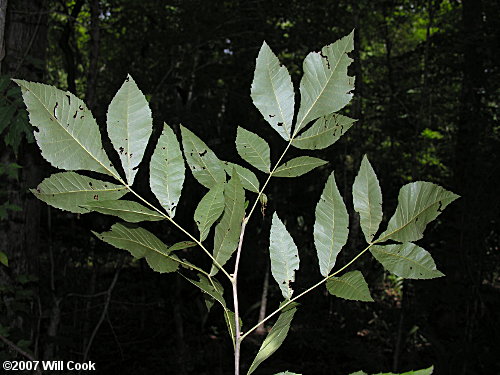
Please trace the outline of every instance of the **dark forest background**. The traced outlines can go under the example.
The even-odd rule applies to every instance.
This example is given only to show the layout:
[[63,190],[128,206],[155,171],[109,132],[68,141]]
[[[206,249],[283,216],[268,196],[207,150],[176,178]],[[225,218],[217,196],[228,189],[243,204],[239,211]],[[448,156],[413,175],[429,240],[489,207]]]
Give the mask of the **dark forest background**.
[[[48,83],[72,92],[86,101],[101,125],[105,123],[107,106],[129,72],[150,101],[158,137],[163,120],[177,129],[180,122],[205,140],[221,159],[241,162],[233,145],[238,124],[264,137],[278,154],[286,144],[261,118],[249,96],[256,56],[264,39],[289,69],[297,89],[305,55],[356,29],[351,74],[356,76],[355,98],[343,112],[359,121],[337,144],[314,154],[329,161],[329,165],[297,179],[274,179],[268,188],[269,204],[264,216],[256,215],[249,226],[242,261],[241,278],[243,322],[247,328],[257,323],[262,300],[271,312],[280,301],[280,292],[272,280],[266,285],[270,217],[277,208],[298,245],[302,262],[295,287],[299,292],[319,280],[312,234],[315,206],[327,176],[335,168],[337,181],[351,214],[351,240],[337,261],[344,264],[364,244],[352,207],[351,186],[364,153],[368,155],[381,181],[386,219],[394,212],[399,187],[413,180],[433,181],[462,196],[427,231],[422,246],[430,251],[446,277],[427,281],[402,280],[386,273],[368,256],[361,258],[361,266],[376,302],[371,304],[343,301],[319,289],[305,297],[283,347],[255,373],[270,374],[287,369],[304,374],[346,374],[361,369],[369,372],[410,370],[434,364],[438,375],[500,374],[500,262],[499,237],[500,131],[498,107],[500,92],[500,2],[496,0],[214,0],[0,0],[0,91],[0,251],[8,256],[8,267],[0,263],[0,359],[88,360],[96,361],[99,374],[231,374],[232,348],[221,312],[215,307],[208,315],[200,292],[177,274],[159,275],[125,253],[98,241],[89,231],[106,231],[115,220],[97,214],[75,215],[51,208],[35,199],[29,191],[55,170],[40,157],[18,88],[9,81],[13,77]],[[192,214],[204,190],[188,174],[177,216],[182,225],[195,232]],[[148,226],[169,244],[186,239],[164,222]],[[243,363],[248,367],[264,336],[256,334],[243,344]],[[150,198],[146,168],[136,177],[137,188]],[[208,259],[192,248],[185,255],[208,265]]]

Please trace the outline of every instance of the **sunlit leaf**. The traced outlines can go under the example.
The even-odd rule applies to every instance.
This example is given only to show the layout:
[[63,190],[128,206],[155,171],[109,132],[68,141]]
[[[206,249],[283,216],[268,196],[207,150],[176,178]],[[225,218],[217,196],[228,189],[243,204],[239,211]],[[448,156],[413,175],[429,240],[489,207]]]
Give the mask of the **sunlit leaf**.
[[292,145],[300,149],[309,149],[313,150],[318,149],[323,149],[328,147],[334,143],[344,134],[349,130],[356,120],[350,118],[339,114],[330,114],[316,120],[313,125],[292,141]]
[[235,170],[238,174],[240,178],[243,188],[250,191],[258,193],[259,191],[259,182],[257,178],[253,172],[245,168],[234,163],[228,162],[223,162],[227,173],[232,178],[232,171]]
[[120,198],[129,191],[123,186],[122,186],[80,175],[74,172],[60,172],[52,175],[41,182],[36,189],[30,190],[37,198],[54,207],[64,210],[76,213],[84,213],[91,212],[87,209],[82,207],[83,204],[93,201],[108,200],[116,200]]
[[444,276],[444,274],[437,270],[435,263],[429,252],[418,246],[412,243],[399,244],[380,246],[374,246],[370,248],[372,255],[390,272],[400,277],[412,279],[429,279]]
[[225,173],[223,164],[217,157],[213,151],[199,138],[193,133],[185,127],[181,126],[182,141],[185,157],[195,179],[197,179],[200,184],[210,189],[216,185],[225,182]]
[[252,374],[262,362],[271,356],[283,343],[288,333],[291,322],[297,309],[298,304],[294,303],[291,303],[281,311],[280,315],[273,327],[266,337],[248,371],[247,375]]
[[286,140],[290,139],[292,124],[294,113],[294,90],[290,75],[285,67],[281,66],[278,59],[266,43],[264,42],[261,48],[257,59],[253,82],[251,88],[251,96],[254,104],[259,110],[267,122]]
[[170,217],[173,218],[180,198],[185,176],[185,166],[179,143],[172,129],[166,124],[164,124],[163,132],[159,138],[157,145],[151,158],[150,167],[150,187],[160,203]]
[[353,186],[353,202],[355,211],[359,213],[360,217],[360,224],[366,240],[369,244],[372,242],[381,222],[383,214],[382,209],[382,194],[378,179],[365,154],[362,160],[359,172],[355,179]]
[[138,87],[132,77],[128,75],[125,81],[112,100],[107,111],[107,128],[109,137],[115,149],[118,153],[125,173],[128,185],[132,185],[136,176],[138,165],[142,160],[147,144],[152,132],[152,122],[151,111],[145,97]]
[[270,234],[270,247],[269,247],[271,263],[271,273],[279,286],[285,299],[289,299],[292,297],[293,291],[290,284],[295,281],[295,273],[299,268],[299,259],[298,250],[291,236],[286,229],[286,228],[275,212],[273,216]]
[[290,160],[276,169],[273,174],[274,177],[295,177],[300,176],[310,171],[319,166],[326,164],[327,162],[323,160],[317,158],[306,156],[301,156]]
[[[224,192],[225,207],[223,215],[220,221],[215,227],[214,248],[213,256],[221,267],[228,261],[238,246],[242,222],[244,215],[244,211],[245,195],[238,174],[234,170],[233,176],[226,185]],[[209,274],[214,275],[218,272],[218,268],[214,263]]]
[[221,183],[216,185],[202,198],[197,207],[194,214],[194,219],[200,233],[200,241],[204,241],[208,235],[211,227],[220,216],[224,210],[224,188],[225,184]]
[[103,241],[121,249],[129,251],[135,258],[139,259],[144,257],[149,265],[154,271],[162,273],[173,272],[177,270],[179,265],[182,261],[177,256],[172,254],[168,247],[152,233],[140,227],[134,227],[118,223],[112,226],[110,231],[101,233],[91,232]]
[[321,52],[312,52],[307,55],[304,61],[304,74],[300,84],[301,102],[297,118],[297,124],[294,134],[296,134],[309,122],[318,118],[340,110],[351,100],[354,87],[354,77],[348,76],[347,69],[353,60],[346,55],[354,49],[354,31],[348,35],[329,45],[322,48]]
[[163,220],[166,218],[157,212],[145,207],[137,202],[125,200],[100,200],[98,201],[88,202],[81,205],[83,208],[109,215],[116,216],[128,222],[135,223],[145,221],[158,221]]
[[266,141],[257,135],[240,127],[237,128],[236,147],[239,154],[243,159],[256,168],[264,172],[269,173],[271,164],[270,159],[270,148]]
[[418,181],[406,185],[401,188],[398,198],[398,205],[394,214],[390,220],[387,229],[380,237],[380,241],[390,239],[403,242],[417,241],[423,237],[423,233],[428,223],[434,220],[448,205],[459,197],[459,196],[435,184],[428,182]]
[[316,218],[314,226],[314,241],[318,257],[321,274],[326,277],[330,272],[335,264],[337,256],[347,241],[348,235],[348,228],[349,218],[346,207],[335,182],[333,171],[328,179],[320,199],[316,207],[315,216]]
[[344,299],[358,301],[373,302],[368,286],[361,272],[359,271],[351,271],[339,277],[333,277],[328,280],[326,285],[327,289],[331,294]]
[[31,124],[36,128],[35,137],[44,158],[55,167],[68,170],[89,170],[107,174],[118,177],[118,173],[111,163],[103,148],[99,128],[94,118],[84,102],[69,92],[65,92],[44,84],[15,80],[22,90],[23,98],[28,110]]

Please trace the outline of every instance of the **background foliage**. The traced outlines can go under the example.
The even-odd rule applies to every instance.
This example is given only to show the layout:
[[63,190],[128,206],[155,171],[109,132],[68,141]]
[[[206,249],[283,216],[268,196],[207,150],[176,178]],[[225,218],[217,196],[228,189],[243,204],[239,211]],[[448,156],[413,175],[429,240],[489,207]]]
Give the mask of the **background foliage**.
[[[234,145],[238,125],[269,140],[272,152],[281,152],[285,142],[269,127],[263,126],[260,113],[251,103],[250,90],[255,60],[264,39],[290,71],[295,87],[299,86],[303,59],[308,51],[317,50],[356,28],[351,75],[356,75],[356,96],[344,114],[360,120],[330,149],[315,151],[313,155],[330,162],[316,178],[325,182],[333,169],[340,192],[346,198],[364,153],[368,154],[383,187],[385,212],[393,212],[400,185],[417,180],[433,181],[463,196],[444,214],[438,241],[430,227],[424,243],[447,278],[415,283],[383,274],[376,261],[365,261],[362,267],[376,303],[343,302],[318,290],[305,298],[304,303],[315,308],[301,310],[281,350],[254,373],[272,373],[287,367],[299,373],[344,374],[361,368],[370,373],[386,370],[400,371],[434,365],[438,374],[488,374],[500,371],[494,348],[500,346],[499,304],[498,187],[499,3],[493,0],[283,1],[186,1],[20,0],[8,2],[4,36],[5,56],[0,65],[2,77],[41,81],[69,90],[86,101],[101,125],[105,123],[108,103],[129,72],[146,95],[153,113],[153,137],[159,138],[165,120],[178,135],[181,122],[207,142],[222,160],[238,162]],[[104,232],[112,222],[101,214],[73,215],[41,205],[27,192],[53,170],[39,155],[26,128],[26,116],[15,85],[1,85],[0,115],[2,171],[0,204],[9,216],[0,222],[0,254],[7,254],[9,268],[0,264],[1,298],[0,335],[41,359],[93,359],[102,372],[134,373],[134,368],[173,374],[224,374],[231,368],[231,341],[226,339],[226,328],[218,313],[207,314],[201,293],[182,279],[152,273],[143,261],[134,262],[92,238],[88,231]],[[287,223],[301,254],[301,273],[293,288],[299,292],[316,281],[316,263],[312,234],[314,206],[324,187],[307,176],[292,180],[275,179],[268,190],[269,208],[247,228],[248,248],[242,260],[241,278],[243,319],[257,322],[268,266],[266,251],[273,211],[280,206],[280,219]],[[190,216],[203,194],[187,173],[182,197],[176,210],[176,218],[186,228],[194,227]],[[349,260],[363,242],[352,202],[348,202],[352,248],[339,254],[338,262]],[[250,362],[264,337],[255,334],[244,348]],[[171,243],[186,240],[178,232],[162,227],[161,237]],[[270,284],[266,300],[272,307],[280,300],[280,289]],[[148,177],[139,171],[135,179],[147,196]],[[2,358],[13,358],[17,353],[4,344]],[[145,163],[151,159],[154,144],[146,150]],[[152,222],[147,228],[156,233],[159,226]]]

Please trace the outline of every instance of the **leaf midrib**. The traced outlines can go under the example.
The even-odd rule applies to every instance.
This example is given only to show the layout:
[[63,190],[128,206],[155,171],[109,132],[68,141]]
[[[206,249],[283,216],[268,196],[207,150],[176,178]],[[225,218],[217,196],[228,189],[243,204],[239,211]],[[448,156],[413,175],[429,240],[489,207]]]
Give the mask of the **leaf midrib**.
[[[335,65],[334,69],[330,69],[331,73],[322,89],[321,89],[320,93],[310,106],[306,113],[305,114],[302,118],[295,132],[296,133],[301,129],[304,121],[307,117],[322,95],[329,83],[333,75],[341,61],[344,54],[347,53],[347,47],[348,43],[346,41],[343,51],[340,55],[339,59]],[[313,53],[318,54],[317,52],[313,52]]]
[[121,180],[117,177],[113,171],[112,171],[98,159],[85,147],[81,144],[79,140],[75,138],[49,110],[38,96],[29,88],[25,86],[23,87],[32,94],[46,111],[52,119],[54,119],[59,126],[86,152],[89,156],[99,164],[114,177],[119,181]]
[[[285,132],[289,139],[291,132],[291,128],[289,133],[288,129],[288,124],[285,120],[284,114],[281,105],[280,101],[278,99],[275,86],[273,80],[271,76],[271,69],[270,65],[280,65],[275,62],[270,61],[268,61],[273,59],[272,58],[268,60],[267,67],[267,71],[272,88],[272,91],[279,109],[280,114],[283,121],[283,127],[285,128]],[[281,68],[278,66],[277,75],[276,73],[275,77],[278,77]],[[279,126],[278,129],[276,130],[279,130]]]
[[380,252],[386,255],[391,256],[398,258],[400,258],[410,262],[422,269],[429,272],[436,271],[434,270],[429,268],[423,267],[422,263],[418,263],[417,261],[402,255],[397,254],[384,250],[382,246],[378,247],[380,248],[373,248],[372,250],[376,252]]
[[378,240],[377,241],[377,242],[381,242],[389,238],[394,234],[402,230],[410,224],[414,220],[423,213],[429,209],[434,205],[446,199],[447,198],[443,198],[436,201],[426,207],[415,215],[403,225],[392,232],[386,235],[382,238]]

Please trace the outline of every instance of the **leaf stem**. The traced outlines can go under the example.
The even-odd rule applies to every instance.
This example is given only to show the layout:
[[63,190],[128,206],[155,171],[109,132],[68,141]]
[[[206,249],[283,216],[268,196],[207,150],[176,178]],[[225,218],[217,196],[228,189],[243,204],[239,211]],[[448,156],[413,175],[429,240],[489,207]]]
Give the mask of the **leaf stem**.
[[241,332],[239,322],[239,305],[238,294],[237,279],[241,254],[246,226],[255,209],[264,190],[268,184],[274,172],[280,163],[290,146],[294,138],[292,137],[283,152],[274,166],[262,187],[259,191],[256,199],[249,213],[244,217],[241,228],[239,241],[236,256],[234,271],[230,278],[232,286],[234,310],[235,316],[234,357],[234,375],[240,375],[240,356],[241,342],[245,336],[241,336]]
[[[129,186],[120,178],[119,181],[133,194],[143,202],[161,215],[175,226],[192,240],[210,257],[212,261],[215,265],[217,267],[225,274],[228,279],[232,282],[232,278],[230,274],[221,266],[213,256],[199,240],[186,230],[170,217],[163,212],[141,196],[136,192]],[[202,273],[207,274],[206,271]]]
[[277,309],[265,318],[259,322],[254,326],[241,336],[241,341],[247,336],[272,317],[278,313],[286,307],[295,301],[316,288],[324,283],[331,278],[335,276],[350,266],[376,243],[377,241],[371,243],[364,249],[359,253],[350,261],[345,265],[338,270],[321,280],[312,286],[295,297],[289,300],[284,303]]
[[239,268],[240,259],[246,226],[248,222],[248,216],[243,219],[240,235],[236,257],[234,271],[232,277],[231,284],[232,282],[233,301],[235,317],[234,316],[235,321],[234,354],[234,363],[235,375],[239,375],[240,371],[240,359],[241,337],[241,333],[239,321],[239,303],[238,296],[237,279]]
[[257,197],[249,213],[246,218],[249,219],[253,213],[258,203],[260,198],[268,184],[275,171],[279,165],[281,161],[290,147],[292,142],[294,138],[292,137],[289,141],[286,147],[281,155],[273,168],[270,173],[259,192]]

